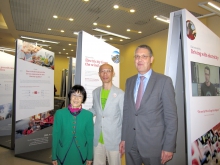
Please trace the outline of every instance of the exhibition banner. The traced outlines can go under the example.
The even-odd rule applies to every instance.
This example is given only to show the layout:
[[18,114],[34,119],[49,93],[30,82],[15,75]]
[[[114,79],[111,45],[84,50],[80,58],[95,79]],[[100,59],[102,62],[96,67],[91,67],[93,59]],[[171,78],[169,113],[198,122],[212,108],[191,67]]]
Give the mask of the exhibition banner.
[[198,165],[208,164],[206,165],[219,164],[220,162],[220,93],[220,38],[216,35],[201,22],[189,12],[186,10],[182,10],[182,25],[184,61],[185,85],[186,118],[187,124],[188,158],[188,164]]
[[12,55],[2,52],[0,52],[0,98],[0,145],[11,148],[10,147],[11,143],[11,138],[12,118],[12,109],[13,91],[14,71],[14,61],[15,57]]
[[115,74],[113,78],[113,84],[117,87],[119,87],[119,68],[120,56],[119,49],[116,48],[105,42],[101,39],[95,37],[83,31],[79,33],[78,38],[77,46],[76,65],[75,80],[75,84],[80,84],[85,87],[85,88],[87,92],[87,98],[86,103],[82,106],[86,109],[88,109],[92,107],[92,91],[96,88],[102,85],[98,72],[99,72],[99,68],[102,64],[107,63],[113,66]]
[[51,147],[52,131],[54,108],[54,53],[38,46],[32,43],[26,42],[21,40],[17,40],[16,59],[16,75],[15,108],[15,154],[19,154],[27,152],[45,149]]

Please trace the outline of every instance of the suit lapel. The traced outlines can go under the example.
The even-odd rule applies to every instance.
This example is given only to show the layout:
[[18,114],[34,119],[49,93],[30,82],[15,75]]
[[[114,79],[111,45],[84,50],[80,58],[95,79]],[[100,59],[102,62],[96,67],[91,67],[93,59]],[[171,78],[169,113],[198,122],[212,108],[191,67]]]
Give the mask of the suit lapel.
[[133,108],[135,111],[133,112],[136,112],[135,104],[134,91],[136,83],[137,78],[138,76],[137,75],[132,79],[131,80],[131,84],[129,88],[130,88],[134,90],[128,90],[132,92],[129,94],[132,98],[132,104]]
[[152,73],[149,80],[146,88],[141,101],[140,108],[142,104],[146,104],[146,103],[149,98],[151,94],[153,89],[156,82],[156,75],[152,70]]
[[104,112],[108,109],[106,109],[109,105],[109,103],[110,105],[112,101],[114,97],[113,97],[115,90],[114,91],[115,88],[113,84],[112,86],[109,93],[105,106],[103,113]]

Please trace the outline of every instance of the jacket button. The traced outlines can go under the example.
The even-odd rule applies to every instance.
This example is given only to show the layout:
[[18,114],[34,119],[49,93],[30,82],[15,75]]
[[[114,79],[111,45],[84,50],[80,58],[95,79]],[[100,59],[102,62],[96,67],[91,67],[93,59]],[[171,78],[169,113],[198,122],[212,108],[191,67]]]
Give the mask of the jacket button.
[[133,130],[136,130],[134,127]]
[[138,116],[138,114],[135,114],[135,116]]

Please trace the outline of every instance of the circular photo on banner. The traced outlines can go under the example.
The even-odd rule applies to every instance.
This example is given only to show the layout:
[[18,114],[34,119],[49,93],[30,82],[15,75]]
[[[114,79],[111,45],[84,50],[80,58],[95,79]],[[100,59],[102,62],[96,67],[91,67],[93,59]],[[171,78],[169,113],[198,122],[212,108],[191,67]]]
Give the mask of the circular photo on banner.
[[120,61],[120,55],[119,51],[113,51],[111,55],[112,61],[115,63],[119,63]]
[[196,37],[196,29],[194,24],[191,20],[187,20],[186,22],[187,36],[190,40],[194,40]]

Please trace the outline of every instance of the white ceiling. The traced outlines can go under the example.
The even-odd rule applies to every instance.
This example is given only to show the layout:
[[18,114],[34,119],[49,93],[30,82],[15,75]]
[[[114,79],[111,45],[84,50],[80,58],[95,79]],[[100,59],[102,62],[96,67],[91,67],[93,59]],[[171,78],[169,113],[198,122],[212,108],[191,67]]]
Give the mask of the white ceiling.
[[[121,42],[119,38],[113,36],[104,36],[108,43],[118,46],[123,45],[153,34],[168,28],[168,24],[155,20],[153,15],[162,15],[168,17],[171,12],[185,8],[192,12],[196,16],[210,13],[198,6],[198,3],[203,1],[193,0],[113,0],[90,0],[89,2],[85,2],[82,0],[8,0],[0,0],[0,47],[3,46],[14,47],[14,39],[18,38],[22,35],[32,37],[51,40],[61,42],[58,45],[50,44],[52,50],[57,54],[61,51],[64,56],[68,51],[70,55],[74,56],[76,47],[77,37],[73,32],[82,30],[94,35],[98,35],[103,34],[92,30],[92,29],[97,27],[98,28],[120,34],[132,38],[129,40],[124,40]],[[124,10],[116,10],[112,7],[116,4],[120,6],[118,7]],[[137,11],[134,13],[130,13],[126,10],[131,8]],[[52,15],[57,15],[59,19],[54,19]],[[97,26],[93,26],[93,22],[98,22]],[[75,21],[68,21],[69,18],[73,18]],[[111,28],[107,28],[106,25],[111,25]],[[127,32],[126,29],[131,29],[131,32]],[[60,30],[64,30],[65,32],[61,34]],[[49,28],[53,29],[50,31],[46,30]],[[220,3],[220,0],[215,0],[215,1]],[[140,35],[138,31],[143,31]],[[74,52],[69,51],[74,48]],[[71,46],[67,45],[71,42]],[[109,40],[110,37],[114,40]],[[62,51],[64,47],[66,50]]]

